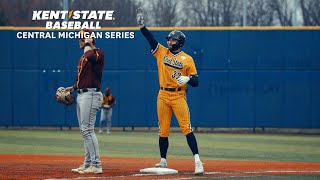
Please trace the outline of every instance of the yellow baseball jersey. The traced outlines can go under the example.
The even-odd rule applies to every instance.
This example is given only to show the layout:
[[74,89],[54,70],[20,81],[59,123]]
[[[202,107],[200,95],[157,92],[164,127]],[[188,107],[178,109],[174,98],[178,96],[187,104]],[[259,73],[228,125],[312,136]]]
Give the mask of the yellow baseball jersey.
[[151,51],[157,60],[158,70],[158,74],[160,86],[163,87],[179,88],[186,89],[186,84],[182,85],[178,84],[176,79],[180,76],[196,75],[197,71],[192,57],[182,51],[177,54],[172,54],[169,49],[158,43],[158,45],[156,49],[152,51]]

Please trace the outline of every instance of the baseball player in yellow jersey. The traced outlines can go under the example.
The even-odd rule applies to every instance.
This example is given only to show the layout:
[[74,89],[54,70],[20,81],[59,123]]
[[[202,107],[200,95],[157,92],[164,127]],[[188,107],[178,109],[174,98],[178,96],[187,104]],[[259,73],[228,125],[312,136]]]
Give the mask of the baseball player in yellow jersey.
[[137,21],[141,31],[148,41],[151,47],[151,52],[157,60],[158,72],[160,87],[157,100],[157,109],[159,128],[159,146],[161,158],[160,162],[155,165],[155,167],[159,167],[166,168],[167,166],[166,156],[169,145],[170,122],[171,122],[172,113],[174,113],[178,121],[181,130],[186,137],[189,146],[195,158],[195,174],[203,174],[204,172],[203,164],[200,159],[198,149],[197,142],[190,124],[190,115],[188,105],[186,99],[186,95],[187,83],[194,87],[198,86],[198,77],[196,68],[192,57],[181,50],[186,40],[185,35],[180,31],[171,31],[167,37],[166,36],[168,48],[158,43],[149,30],[145,27],[143,17],[142,9],[137,9]]

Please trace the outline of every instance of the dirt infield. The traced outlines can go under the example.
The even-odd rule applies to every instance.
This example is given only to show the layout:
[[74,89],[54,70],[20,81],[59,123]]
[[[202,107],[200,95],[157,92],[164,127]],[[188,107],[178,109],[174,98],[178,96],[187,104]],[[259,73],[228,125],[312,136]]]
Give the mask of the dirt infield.
[[[0,157],[0,179],[73,179],[144,179],[159,179],[182,178],[200,178],[197,176],[193,175],[194,167],[194,163],[192,159],[188,160],[184,159],[169,159],[168,164],[170,168],[178,170],[180,172],[175,175],[157,175],[143,174],[138,171],[141,169],[151,167],[159,160],[157,159],[143,158],[122,158],[104,157],[102,158],[103,166],[103,174],[99,175],[81,175],[70,171],[71,169],[80,165],[84,157],[74,156],[63,156],[41,155],[30,155],[2,154]],[[220,160],[203,160],[206,173],[201,176],[201,178],[208,177],[233,177],[237,176],[286,175],[311,174],[316,174],[320,176],[320,163],[298,162],[284,162],[262,161],[242,161]]]

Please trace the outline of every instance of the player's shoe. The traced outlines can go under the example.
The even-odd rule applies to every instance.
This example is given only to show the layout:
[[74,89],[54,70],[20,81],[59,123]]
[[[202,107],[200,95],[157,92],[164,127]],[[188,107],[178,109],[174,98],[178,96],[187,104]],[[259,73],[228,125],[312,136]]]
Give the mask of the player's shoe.
[[155,167],[160,168],[167,168],[167,163],[165,162],[160,161],[159,163],[155,164]]
[[91,166],[81,171],[78,172],[81,174],[90,174],[88,173],[93,174],[101,174],[102,172],[102,168],[100,167]]
[[73,172],[75,172],[79,173],[79,171],[82,171],[90,167],[88,166],[86,166],[83,164],[77,168],[73,169],[70,170]]
[[99,132],[100,134],[104,132],[103,131],[102,129],[99,129]]
[[204,173],[204,169],[203,164],[201,161],[197,161],[196,163],[195,161],[195,173],[193,174],[198,175],[199,175]]

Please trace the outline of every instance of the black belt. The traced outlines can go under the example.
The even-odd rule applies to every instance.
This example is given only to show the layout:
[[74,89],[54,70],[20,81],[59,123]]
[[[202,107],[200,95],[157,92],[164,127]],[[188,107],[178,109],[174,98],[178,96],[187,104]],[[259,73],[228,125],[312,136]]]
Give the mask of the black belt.
[[179,88],[170,88],[160,87],[161,91],[162,90],[173,92],[180,91],[183,89]]
[[79,94],[86,92],[87,92],[90,90],[88,89],[93,90],[96,92],[99,92],[100,90],[100,88],[82,88],[84,89],[79,89],[77,90]]

